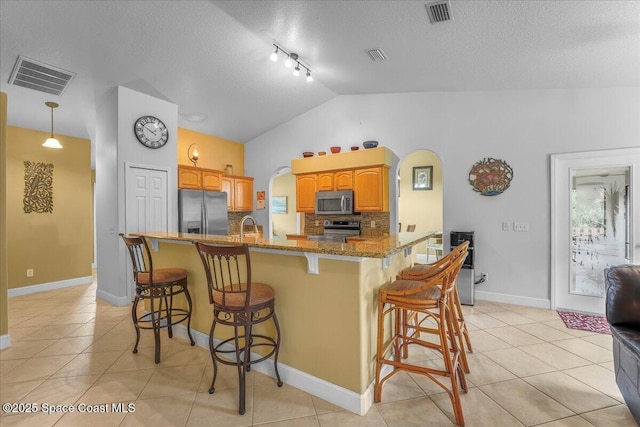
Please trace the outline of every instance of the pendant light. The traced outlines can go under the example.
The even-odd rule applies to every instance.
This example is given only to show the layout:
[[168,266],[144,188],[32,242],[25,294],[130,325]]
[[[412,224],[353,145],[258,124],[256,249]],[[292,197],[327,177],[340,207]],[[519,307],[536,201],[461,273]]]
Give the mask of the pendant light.
[[59,141],[55,137],[53,131],[53,109],[59,106],[56,102],[45,102],[46,106],[51,108],[51,134],[49,138],[41,145],[48,148],[54,148],[59,149],[63,148]]

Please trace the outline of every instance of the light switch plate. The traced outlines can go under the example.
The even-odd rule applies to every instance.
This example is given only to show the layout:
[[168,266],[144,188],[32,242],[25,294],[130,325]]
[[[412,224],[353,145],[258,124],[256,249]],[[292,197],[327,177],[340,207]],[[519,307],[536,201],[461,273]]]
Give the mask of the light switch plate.
[[519,222],[514,222],[513,230],[516,232],[528,232],[529,230],[529,223]]

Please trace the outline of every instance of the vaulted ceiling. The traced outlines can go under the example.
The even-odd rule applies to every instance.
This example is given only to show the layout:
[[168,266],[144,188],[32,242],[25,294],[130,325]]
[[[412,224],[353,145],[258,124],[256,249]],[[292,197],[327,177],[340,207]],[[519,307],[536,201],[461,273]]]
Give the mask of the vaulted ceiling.
[[[56,133],[94,139],[97,104],[108,90],[119,84],[178,104],[180,126],[244,143],[278,125],[333,98],[345,94],[439,91],[474,91],[630,87],[640,86],[640,1],[450,1],[451,21],[431,24],[423,1],[0,1],[0,89],[9,95],[8,123],[12,125],[49,131],[50,115],[44,101],[55,101],[61,105],[56,111]],[[7,84],[19,54],[78,74],[61,97]],[[312,70],[313,82],[291,75],[291,69],[269,60],[274,43],[300,55],[301,62]],[[374,63],[366,50],[380,47],[389,59]]]

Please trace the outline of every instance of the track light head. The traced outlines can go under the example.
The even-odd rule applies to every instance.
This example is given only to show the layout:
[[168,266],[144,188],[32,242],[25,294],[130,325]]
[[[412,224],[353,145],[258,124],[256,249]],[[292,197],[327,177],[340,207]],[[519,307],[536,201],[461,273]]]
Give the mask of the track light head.
[[306,75],[306,81],[308,82],[312,82],[313,80],[313,76],[312,78],[310,70],[307,70]]
[[274,62],[277,62],[278,58],[278,53],[279,49],[277,45],[276,48],[274,52],[270,55],[270,60]]
[[297,77],[298,75],[299,77],[300,71],[300,64],[298,63],[295,68],[293,72],[293,75]]

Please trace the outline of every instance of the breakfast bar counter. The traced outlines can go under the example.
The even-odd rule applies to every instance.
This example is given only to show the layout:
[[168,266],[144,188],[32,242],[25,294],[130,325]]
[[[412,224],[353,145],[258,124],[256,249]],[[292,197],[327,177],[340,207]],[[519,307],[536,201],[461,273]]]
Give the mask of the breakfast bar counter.
[[[188,285],[193,301],[191,326],[198,344],[208,348],[208,335],[213,315],[209,301],[206,278],[202,264],[193,242],[197,241],[216,244],[246,244],[250,247],[252,281],[269,284],[276,290],[276,308],[282,336],[279,360],[279,369],[284,382],[359,414],[364,414],[372,404],[372,393],[375,370],[377,315],[377,291],[380,286],[393,279],[400,270],[411,265],[415,257],[414,246],[428,240],[434,233],[408,232],[349,244],[295,240],[276,240],[252,237],[226,236],[154,232],[134,234],[147,238],[153,248],[154,268],[177,267],[188,270]],[[252,368],[273,377],[272,367],[266,361]],[[264,333],[273,335],[272,326],[265,325]],[[221,337],[216,330],[216,339],[227,337],[222,330]]]

